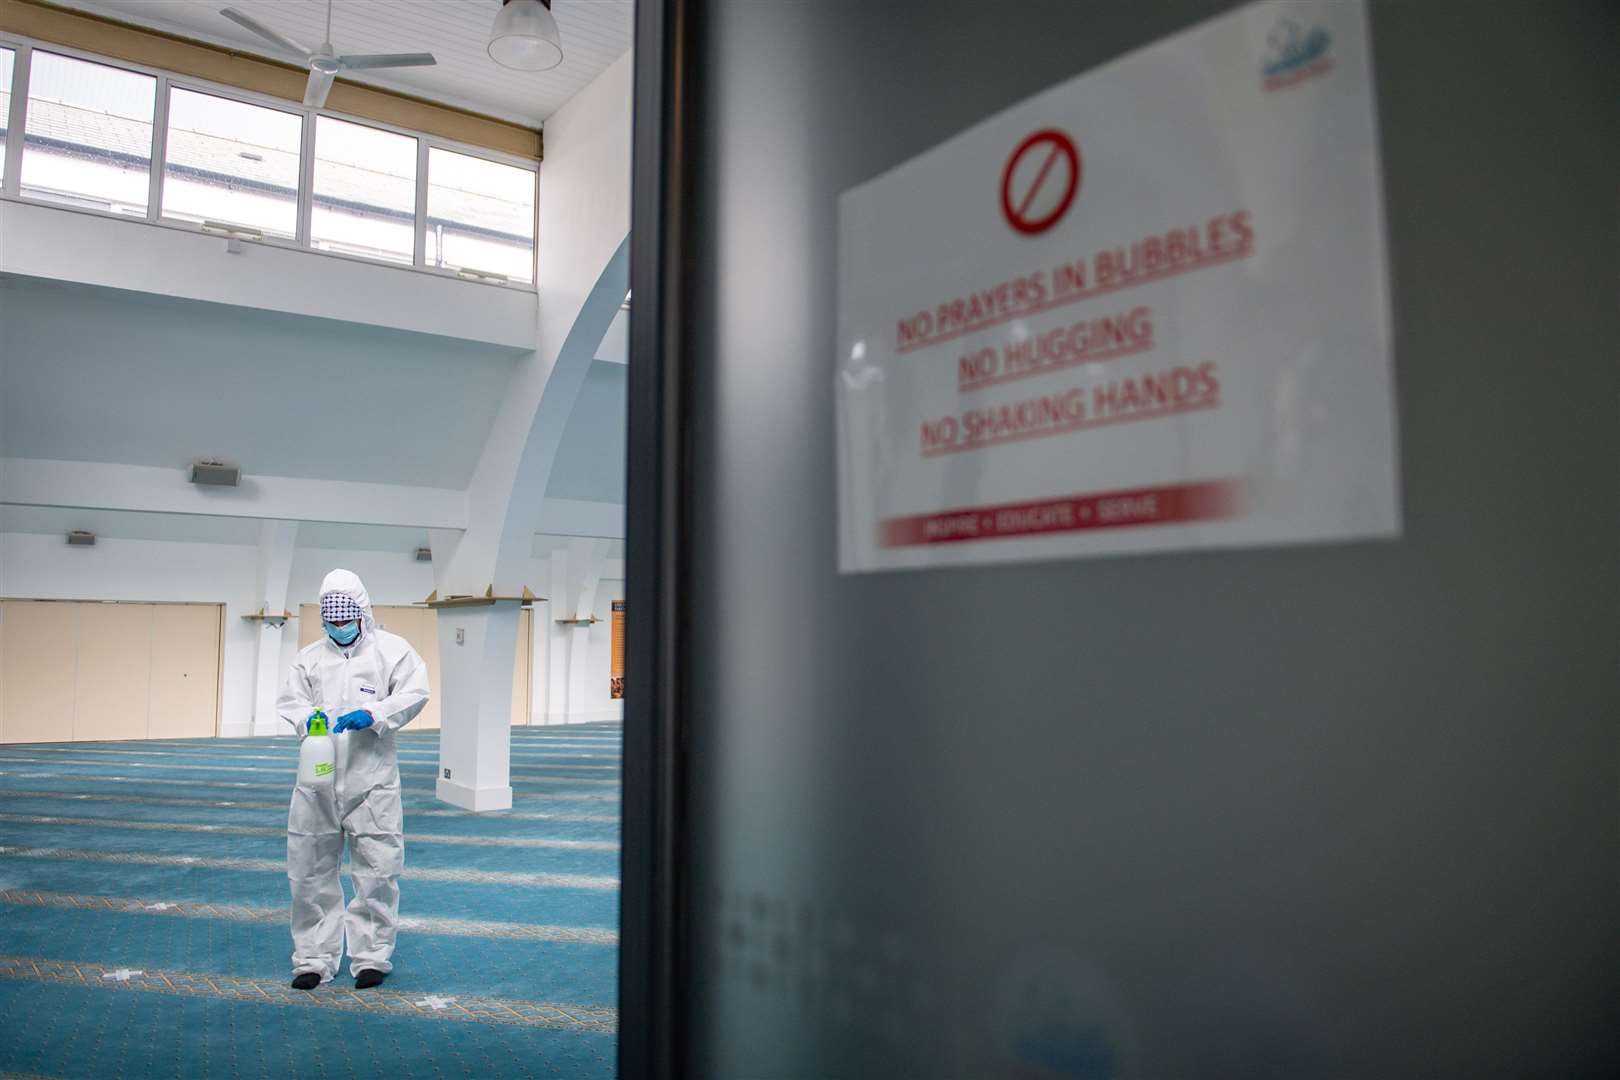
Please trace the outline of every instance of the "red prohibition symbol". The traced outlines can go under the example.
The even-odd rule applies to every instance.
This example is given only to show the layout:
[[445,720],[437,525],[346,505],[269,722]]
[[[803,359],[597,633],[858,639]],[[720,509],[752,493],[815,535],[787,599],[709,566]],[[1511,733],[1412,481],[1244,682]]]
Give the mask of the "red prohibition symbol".
[[[1023,140],[1008,159],[1001,181],[1001,203],[1004,216],[1014,229],[1026,235],[1036,235],[1049,229],[1061,219],[1070,207],[1080,187],[1082,172],[1081,157],[1073,140],[1062,130],[1049,128],[1036,131]],[[1064,184],[1060,196],[1051,209],[1037,217],[1029,216],[1041,193]],[[1036,170],[1031,181],[1029,168],[1025,164],[1034,165]],[[1018,190],[1013,189],[1017,179]]]

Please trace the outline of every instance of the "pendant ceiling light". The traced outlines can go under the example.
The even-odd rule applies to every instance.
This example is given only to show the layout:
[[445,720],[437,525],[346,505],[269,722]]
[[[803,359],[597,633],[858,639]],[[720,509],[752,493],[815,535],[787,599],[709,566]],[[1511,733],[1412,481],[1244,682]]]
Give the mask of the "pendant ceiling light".
[[550,0],[502,0],[502,6],[493,27],[487,53],[501,66],[524,71],[541,71],[556,67],[563,59],[557,23],[550,10]]

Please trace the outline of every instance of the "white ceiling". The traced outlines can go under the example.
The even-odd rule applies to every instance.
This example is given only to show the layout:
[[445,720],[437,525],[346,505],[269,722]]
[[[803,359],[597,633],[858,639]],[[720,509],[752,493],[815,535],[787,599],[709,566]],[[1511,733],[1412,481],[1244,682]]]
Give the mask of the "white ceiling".
[[518,351],[458,340],[288,314],[0,275],[0,456],[182,468],[197,456],[218,455],[254,474],[465,489],[510,380]]
[[[633,0],[554,0],[553,11],[559,26],[565,60],[551,71],[535,73],[513,71],[496,64],[486,53],[489,32],[500,5],[498,0],[332,0],[332,40],[339,53],[434,52],[437,66],[350,74],[344,77],[536,127],[631,47]],[[310,48],[319,47],[325,34],[326,0],[52,0],[60,5],[281,60],[288,60],[256,36],[218,14],[220,8],[233,7]]]

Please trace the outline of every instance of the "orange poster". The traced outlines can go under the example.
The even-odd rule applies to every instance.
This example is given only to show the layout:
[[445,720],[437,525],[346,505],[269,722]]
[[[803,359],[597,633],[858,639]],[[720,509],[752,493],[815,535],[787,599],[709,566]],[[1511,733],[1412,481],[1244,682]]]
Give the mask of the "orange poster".
[[611,656],[611,699],[622,699],[624,695],[625,649],[625,601],[619,600],[612,603],[611,628],[612,635]]

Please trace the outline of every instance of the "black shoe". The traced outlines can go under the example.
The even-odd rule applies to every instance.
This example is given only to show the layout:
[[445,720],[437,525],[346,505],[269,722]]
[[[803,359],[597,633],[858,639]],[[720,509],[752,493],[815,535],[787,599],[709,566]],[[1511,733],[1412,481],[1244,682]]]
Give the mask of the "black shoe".
[[315,972],[302,972],[295,975],[291,984],[292,988],[300,990],[312,990],[320,984],[320,975]]
[[386,976],[384,972],[374,969],[363,969],[356,974],[355,989],[360,990],[372,988],[381,984]]

